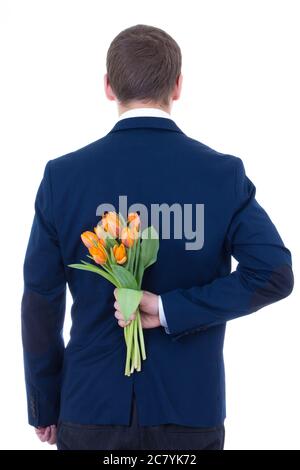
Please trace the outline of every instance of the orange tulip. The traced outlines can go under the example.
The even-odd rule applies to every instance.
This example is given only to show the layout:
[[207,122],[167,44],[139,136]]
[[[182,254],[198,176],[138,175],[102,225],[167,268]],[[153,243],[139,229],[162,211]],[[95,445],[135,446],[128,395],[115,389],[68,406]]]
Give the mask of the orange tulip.
[[139,215],[135,212],[133,212],[128,214],[128,220],[130,228],[134,228],[138,231],[140,227],[140,219]]
[[94,226],[94,230],[98,238],[98,241],[104,246],[106,246],[106,239],[108,235],[107,233],[102,226],[103,225],[98,224],[95,228]]
[[83,242],[87,248],[90,248],[94,246],[97,246],[98,242],[98,238],[95,234],[95,233],[88,231],[85,232],[81,234],[81,238]]
[[133,246],[135,239],[139,238],[138,237],[138,233],[136,229],[134,228],[126,227],[122,229],[121,235],[121,239],[123,243],[127,248],[131,248]]
[[96,263],[102,265],[106,263],[107,259],[107,253],[105,249],[99,240],[97,246],[92,246],[89,250],[90,253]]
[[115,213],[117,212],[107,212],[102,218],[101,223],[105,231],[109,233],[112,237],[116,238],[119,236],[120,232],[120,223],[119,216]]
[[126,249],[123,243],[119,244],[121,245],[114,245],[113,249],[113,253],[116,260],[118,264],[124,264],[127,260]]

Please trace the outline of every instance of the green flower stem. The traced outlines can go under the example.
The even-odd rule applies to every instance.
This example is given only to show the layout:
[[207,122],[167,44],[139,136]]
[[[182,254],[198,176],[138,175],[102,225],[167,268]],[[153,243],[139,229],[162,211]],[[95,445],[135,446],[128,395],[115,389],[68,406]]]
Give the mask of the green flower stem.
[[134,244],[131,249],[130,247],[131,254],[130,271],[133,275],[133,271],[135,256],[135,251],[136,249],[135,244]]
[[126,358],[125,375],[130,376],[131,364],[130,365],[132,352],[133,340],[133,322],[131,322],[129,326],[125,328],[128,328],[127,337],[127,354]]
[[138,357],[140,354],[139,350],[138,335],[138,322],[137,318],[133,321],[134,325],[134,345],[133,352],[134,350],[133,358],[134,368],[137,369],[138,369]]
[[128,342],[127,335],[128,337],[128,333],[127,328],[129,327],[124,327],[124,336],[126,344],[127,347]]
[[141,355],[139,342],[138,335],[138,320],[136,320],[136,327],[137,343],[137,371],[141,371]]
[[146,359],[146,355],[144,339],[143,331],[141,322],[141,318],[139,308],[137,311],[137,318],[138,326],[139,338],[141,353],[142,359],[144,360]]
[[131,370],[133,371],[135,367],[136,353],[136,349],[135,332],[135,320],[131,323],[133,323],[133,341],[132,354],[131,361],[132,365],[132,369]]
[[135,353],[135,349],[134,332],[135,328],[134,321],[132,323],[132,341],[131,358],[131,371],[129,372],[133,373],[134,372],[134,368],[135,364],[134,365]]
[[139,262],[140,250],[140,239],[139,237],[136,241],[135,261],[134,268],[134,272],[133,272],[135,279],[137,275],[138,264]]
[[[140,348],[138,345],[138,351],[137,366],[137,371],[141,371],[141,357]],[[137,329],[138,331],[138,326]]]

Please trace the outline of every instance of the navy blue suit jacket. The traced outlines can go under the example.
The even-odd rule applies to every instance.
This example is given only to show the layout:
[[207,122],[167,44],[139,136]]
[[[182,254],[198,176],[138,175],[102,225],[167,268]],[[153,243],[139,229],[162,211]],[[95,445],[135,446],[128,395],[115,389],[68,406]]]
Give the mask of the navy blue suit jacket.
[[[223,341],[227,321],[256,311],[289,295],[293,287],[291,256],[267,214],[255,199],[255,187],[247,177],[241,159],[231,155],[222,154],[187,136],[172,119],[153,117],[135,117],[122,119],[102,138],[78,150],[48,162],[35,200],[35,213],[24,265],[24,293],[22,303],[22,328],[29,422],[33,426],[53,424],[60,420],[90,424],[129,424],[132,394],[135,390],[140,423],[147,426],[168,423],[196,426],[213,426],[222,423],[225,417],[225,394],[223,352]],[[94,227],[100,218],[96,216],[96,207],[103,202],[112,203],[117,209],[119,195],[127,195],[129,205],[140,201],[149,208],[152,203],[204,204],[204,246],[196,251],[185,251],[185,241],[173,238],[161,240],[158,262],[146,271],[143,283],[144,289],[161,295],[170,335],[161,327],[144,331],[147,359],[142,365],[142,371],[129,377],[124,376],[125,347],[123,329],[119,327],[114,316],[113,286],[98,275],[69,268],[69,264],[85,259],[86,249],[79,238],[81,233]],[[65,349],[62,335],[67,284],[73,297],[71,338]],[[237,270],[231,273],[231,255],[238,261]]]

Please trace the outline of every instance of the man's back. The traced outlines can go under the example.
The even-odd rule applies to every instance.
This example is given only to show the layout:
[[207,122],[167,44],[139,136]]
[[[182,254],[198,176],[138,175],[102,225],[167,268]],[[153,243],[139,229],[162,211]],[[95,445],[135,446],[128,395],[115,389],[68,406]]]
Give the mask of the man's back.
[[[105,137],[75,152],[49,162],[36,201],[36,217],[29,244],[25,264],[26,287],[23,300],[25,351],[25,359],[33,379],[27,381],[28,392],[34,402],[28,413],[31,424],[47,424],[58,420],[89,424],[129,424],[132,392],[136,394],[140,425],[156,425],[164,423],[209,427],[219,425],[225,419],[225,396],[223,346],[226,321],[252,312],[287,295],[293,287],[289,253],[267,215],[254,199],[255,188],[245,175],[241,159],[221,154],[185,135],[171,119],[152,117],[137,117],[120,120]],[[145,272],[142,289],[161,295],[169,330],[159,327],[144,331],[147,358],[139,372],[130,377],[124,377],[125,346],[123,332],[114,319],[113,286],[99,276],[71,269],[67,266],[85,258],[85,250],[80,241],[80,234],[96,225],[100,217],[95,214],[100,204],[112,204],[118,212],[120,197],[126,197],[128,208],[134,204],[144,204],[149,215],[172,208],[170,235],[160,226],[160,247],[157,263]],[[66,281],[73,297],[71,339],[64,352],[60,333],[64,314]],[[34,336],[28,329],[28,319],[38,308],[40,315],[36,323],[39,334]],[[231,275],[231,254],[239,260],[239,269]],[[191,228],[185,220],[192,221],[197,227],[195,240],[189,240]],[[174,222],[178,209],[182,211],[182,227]]]

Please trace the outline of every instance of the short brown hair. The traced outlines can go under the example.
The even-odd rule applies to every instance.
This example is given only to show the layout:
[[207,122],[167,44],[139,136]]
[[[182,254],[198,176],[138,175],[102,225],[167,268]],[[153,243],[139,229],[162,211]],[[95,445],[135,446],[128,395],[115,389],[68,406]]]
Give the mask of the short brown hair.
[[113,40],[108,48],[106,63],[108,79],[112,89],[117,98],[121,103],[125,104],[133,100],[151,100],[165,104],[168,104],[177,79],[181,72],[182,57],[180,48],[176,42],[171,36],[161,29],[147,25],[140,24],[128,28],[120,32]]

